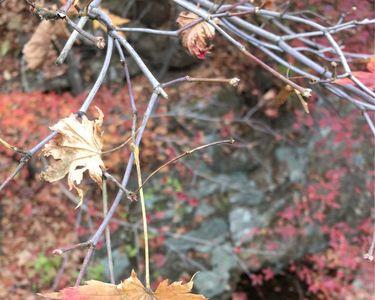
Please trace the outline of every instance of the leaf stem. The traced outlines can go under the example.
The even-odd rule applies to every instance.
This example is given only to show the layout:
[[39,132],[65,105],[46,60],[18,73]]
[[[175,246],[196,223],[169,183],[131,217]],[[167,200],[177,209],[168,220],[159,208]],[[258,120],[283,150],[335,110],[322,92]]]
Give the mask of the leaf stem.
[[[132,139],[133,134],[132,132],[132,136],[131,136],[124,141],[124,142],[117,146],[111,149],[104,151],[101,152],[101,154],[106,154],[111,153],[120,149],[129,143]],[[138,134],[139,128],[134,132]]]
[[[106,249],[107,249],[108,264],[109,270],[110,280],[112,284],[115,284],[114,270],[113,265],[111,245],[110,229],[109,229],[108,225],[105,230]],[[103,214],[104,218],[107,215],[108,211],[108,197],[106,180],[107,179],[103,178],[102,185],[102,190],[103,210]]]
[[136,193],[141,190],[144,185],[157,173],[162,169],[167,166],[184,157],[197,151],[205,149],[209,147],[218,145],[223,144],[234,144],[236,140],[232,139],[227,139],[229,140],[223,140],[210,143],[202,145],[190,150],[183,152],[185,153],[180,154],[172,159],[163,164],[153,171],[143,182],[134,193]]
[[145,251],[145,274],[146,288],[150,289],[150,281],[149,260],[149,255],[148,234],[147,221],[146,210],[143,191],[142,186],[142,180],[140,164],[139,157],[139,147],[133,144],[133,149],[134,157],[137,173],[137,177],[139,188],[139,192],[141,203],[142,212],[143,230],[144,237]]
[[25,154],[26,152],[23,150],[18,148],[18,147],[11,145],[7,142],[4,139],[0,138],[0,145],[2,145],[6,148],[13,151],[21,154]]

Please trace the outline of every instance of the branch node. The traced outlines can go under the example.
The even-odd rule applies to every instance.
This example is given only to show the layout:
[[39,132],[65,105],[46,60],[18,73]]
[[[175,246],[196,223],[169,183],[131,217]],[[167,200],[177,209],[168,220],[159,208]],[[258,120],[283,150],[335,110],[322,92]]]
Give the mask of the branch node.
[[62,19],[65,19],[67,15],[66,16],[66,12],[61,10],[57,10],[56,13],[57,16]]
[[89,240],[88,242],[87,240],[87,245],[89,249],[95,249],[96,248],[96,244],[93,244],[95,243],[91,240]]
[[76,114],[78,118],[83,118],[81,117],[86,116],[86,112],[82,111],[77,111]]
[[374,259],[374,256],[369,253],[367,253],[363,255],[363,257],[364,259],[370,261],[371,263]]
[[30,151],[22,151],[23,155],[23,156],[20,161],[21,163],[25,163],[29,161],[32,157],[32,153],[31,155]]
[[164,90],[160,84],[158,85],[154,88],[154,92],[158,94],[159,95],[160,95],[166,99],[168,99],[168,95]]

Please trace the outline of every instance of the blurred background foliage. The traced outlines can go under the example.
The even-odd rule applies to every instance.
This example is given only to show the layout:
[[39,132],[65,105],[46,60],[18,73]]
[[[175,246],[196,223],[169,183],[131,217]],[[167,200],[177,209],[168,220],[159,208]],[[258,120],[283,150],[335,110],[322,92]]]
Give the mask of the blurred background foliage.
[[[196,272],[196,290],[211,299],[367,299],[374,293],[372,264],[361,259],[369,245],[372,233],[371,213],[374,193],[373,139],[359,111],[317,89],[309,102],[310,114],[305,113],[298,99],[292,95],[282,107],[274,108],[271,104],[284,85],[243,57],[222,39],[216,37],[212,53],[202,62],[188,56],[177,40],[137,33],[127,37],[157,76],[164,81],[188,74],[193,77],[240,77],[242,82],[236,89],[210,84],[185,83],[169,89],[170,100],[162,99],[146,131],[141,148],[141,156],[144,176],[164,162],[182,152],[202,144],[230,137],[237,139],[235,146],[214,147],[187,157],[163,170],[145,186],[151,237],[151,266],[153,283],[163,278],[186,279]],[[51,288],[64,287],[73,283],[85,251],[77,250],[60,259],[51,255],[52,249],[86,240],[102,221],[100,193],[88,179],[85,203],[81,210],[74,210],[76,200],[63,181],[51,185],[38,179],[43,166],[37,156],[0,197],[0,299],[37,299],[34,293]],[[82,41],[75,46],[65,65],[56,67],[53,62],[65,39],[54,39],[51,55],[38,71],[27,70],[22,55],[22,48],[32,34],[39,21],[22,2],[9,0],[1,5],[0,28],[2,38],[0,42],[0,136],[18,147],[30,148],[49,133],[48,126],[78,109],[101,66],[103,53]],[[126,278],[133,267],[141,275],[143,270],[141,218],[140,205],[124,201],[110,224],[113,242],[116,282]],[[131,125],[131,112],[126,88],[123,83],[121,64],[115,55],[104,85],[94,102],[105,113],[104,134],[105,148],[110,149],[129,137]],[[107,0],[102,4],[116,15],[129,18],[131,26],[158,28],[176,28],[175,20],[178,12],[169,1],[133,1]],[[373,1],[291,1],[295,10],[310,9],[333,20],[356,4],[358,10],[351,12],[350,18],[374,17]],[[373,30],[369,27],[361,27],[358,31],[345,33],[340,39],[354,51],[373,53]],[[144,111],[150,88],[133,61],[129,60],[138,109]],[[86,278],[108,281],[108,271],[105,248],[102,241]],[[107,168],[120,179],[130,152],[128,148],[104,157]],[[0,149],[0,178],[4,179],[15,166],[20,157],[4,149]],[[116,192],[115,186],[110,186],[110,200]],[[130,187],[135,190],[136,182],[133,177]],[[45,1],[46,6],[54,1]]]

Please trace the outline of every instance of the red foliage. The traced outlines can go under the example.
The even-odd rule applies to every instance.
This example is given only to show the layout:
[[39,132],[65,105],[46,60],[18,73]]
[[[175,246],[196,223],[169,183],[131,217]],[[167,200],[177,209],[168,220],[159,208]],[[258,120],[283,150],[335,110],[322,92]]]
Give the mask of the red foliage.
[[[371,59],[367,64],[367,68],[369,72],[361,71],[357,71],[351,73],[360,80],[362,83],[368,87],[368,88],[373,89],[375,88],[375,59]],[[338,79],[334,82],[342,85],[346,85],[349,84],[354,85],[353,81],[351,79],[347,78],[341,78],[343,79]]]

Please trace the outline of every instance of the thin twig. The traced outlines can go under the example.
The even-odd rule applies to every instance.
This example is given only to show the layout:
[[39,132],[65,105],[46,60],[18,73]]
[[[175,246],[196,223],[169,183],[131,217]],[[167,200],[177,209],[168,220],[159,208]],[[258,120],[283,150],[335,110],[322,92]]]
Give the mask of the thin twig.
[[185,77],[178,78],[162,84],[163,87],[167,87],[173,85],[177,83],[186,82],[193,82],[212,83],[223,83],[228,84],[234,87],[238,85],[240,81],[240,79],[236,77],[227,79],[228,78],[205,78],[197,77],[183,76]]
[[28,160],[25,156],[25,158],[21,160],[19,164],[18,164],[16,168],[4,181],[1,185],[0,188],[0,192],[7,186],[12,179],[16,177],[16,176],[28,162]]
[[363,112],[365,119],[369,126],[374,136],[375,136],[375,128],[374,124],[367,111],[363,111]]
[[79,286],[84,276],[89,264],[91,258],[95,250],[95,247],[93,246],[94,247],[90,247],[84,259],[84,261],[82,265],[78,276],[77,277],[75,284],[75,286]]
[[18,148],[18,147],[11,145],[7,142],[1,138],[0,139],[0,145],[2,145],[6,148],[15,152],[25,155],[27,152],[23,150]]
[[375,242],[375,230],[373,227],[373,233],[372,240],[368,251],[365,255],[364,253],[364,259],[366,259],[370,261],[373,261],[374,259]]
[[[124,141],[124,142],[117,146],[111,149],[107,150],[101,152],[101,154],[105,154],[103,155],[114,152],[122,148],[128,144],[132,139],[132,136],[131,136]],[[138,128],[135,132],[137,133],[139,130]]]
[[134,199],[134,197],[130,196],[133,194],[130,191],[123,187],[119,181],[112,175],[106,171],[104,169],[103,171],[103,175],[108,179],[115,183],[118,188],[123,191],[129,200],[133,201]]
[[88,108],[91,104],[96,94],[103,82],[108,70],[113,52],[113,38],[109,36],[108,37],[107,46],[107,50],[106,54],[102,68],[94,85],[91,89],[89,94],[85,100],[79,111],[82,112],[86,112]]
[[128,92],[130,100],[132,115],[133,122],[132,123],[132,131],[131,136],[133,143],[135,142],[136,128],[137,126],[138,112],[136,107],[134,94],[130,77],[130,75],[126,59],[120,44],[117,39],[116,41],[116,45],[118,52],[120,56],[120,61],[123,66],[124,70],[124,75],[127,87],[128,87]]
[[60,256],[67,252],[69,252],[77,249],[91,247],[92,245],[93,244],[89,241],[85,241],[87,242],[84,242],[68,246],[62,248],[58,248],[53,250],[52,253],[56,255],[60,255]]
[[63,255],[63,257],[61,265],[56,275],[52,286],[51,289],[53,291],[57,289],[59,285],[61,279],[63,275],[68,262],[68,255]]
[[[65,60],[68,55],[68,54],[76,40],[79,34],[77,30],[74,30],[69,37],[69,38],[65,44],[60,54],[56,60],[56,64],[62,64]],[[89,18],[86,16],[84,16],[80,18],[76,26],[78,28],[83,29],[83,28],[88,20]]]
[[103,37],[97,37],[88,32],[84,30],[79,26],[72,21],[67,15],[65,18],[65,19],[70,26],[75,30],[82,36],[94,44],[94,45],[100,49],[106,48],[105,47],[105,41]]
[[76,0],[67,0],[65,4],[65,5],[62,6],[58,11],[63,14],[66,15],[69,10],[75,1]]

